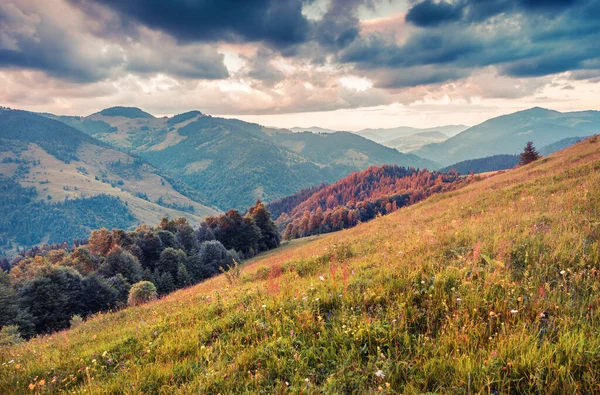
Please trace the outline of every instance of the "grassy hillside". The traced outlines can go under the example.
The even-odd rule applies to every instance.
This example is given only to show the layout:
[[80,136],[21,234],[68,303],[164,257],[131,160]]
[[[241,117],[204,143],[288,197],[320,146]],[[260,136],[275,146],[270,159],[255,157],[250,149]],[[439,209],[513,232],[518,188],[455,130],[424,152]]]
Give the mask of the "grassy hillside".
[[494,118],[472,127],[453,137],[441,143],[427,145],[413,153],[417,155],[447,165],[466,160],[501,154],[519,154],[528,141],[532,141],[537,148],[542,147],[570,137],[590,136],[600,131],[600,111],[568,112],[563,113],[537,107],[526,110]]
[[[0,230],[0,252],[10,252],[15,246],[26,247],[49,241],[69,241],[87,234],[98,225],[110,227],[129,227],[141,223],[158,223],[163,216],[177,217],[184,216],[197,225],[205,216],[217,214],[217,210],[208,207],[198,198],[190,199],[194,194],[181,192],[184,188],[163,176],[154,168],[139,159],[113,149],[101,142],[63,123],[23,111],[12,110],[0,112],[0,178],[10,179],[26,189],[10,188],[15,194],[22,193],[11,200],[5,199],[0,200],[0,211],[4,216]],[[79,216],[73,215],[74,210],[67,207],[86,207]],[[18,191],[33,189],[33,194],[27,193],[27,203],[22,199],[23,193]],[[107,214],[112,203],[115,213],[126,215],[114,216]],[[78,204],[64,205],[65,201],[76,199]],[[59,223],[67,223],[60,232],[56,232]],[[98,195],[104,198],[88,200]],[[27,234],[23,234],[23,229],[28,229]],[[103,199],[109,196],[117,199]]]
[[600,139],[592,138],[533,164],[477,182],[459,190],[437,196],[360,226],[276,251],[247,265],[236,284],[231,285],[221,276],[149,304],[95,317],[77,328],[30,341],[26,344],[0,349],[0,393],[40,390],[97,393],[219,393],[240,392],[263,393],[376,393],[597,393],[600,389],[600,343],[598,310],[600,301]]

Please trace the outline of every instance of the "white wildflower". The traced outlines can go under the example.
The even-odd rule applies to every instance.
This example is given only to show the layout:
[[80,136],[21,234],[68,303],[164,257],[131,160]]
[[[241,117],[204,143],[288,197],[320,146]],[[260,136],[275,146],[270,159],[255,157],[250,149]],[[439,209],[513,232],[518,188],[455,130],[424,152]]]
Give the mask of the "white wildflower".
[[383,371],[382,370],[378,370],[375,374],[376,377],[377,375],[377,377],[382,379],[385,378],[385,375]]

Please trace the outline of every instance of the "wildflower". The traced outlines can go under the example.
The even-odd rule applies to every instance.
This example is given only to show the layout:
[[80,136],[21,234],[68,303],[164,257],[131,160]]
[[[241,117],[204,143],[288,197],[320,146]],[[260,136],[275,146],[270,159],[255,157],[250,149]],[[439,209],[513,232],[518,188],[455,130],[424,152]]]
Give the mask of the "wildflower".
[[265,303],[264,305],[263,303],[262,308],[265,309],[266,307]]
[[377,377],[382,379],[385,378],[385,375],[383,371],[382,370],[378,370],[375,374],[376,377],[377,375]]
[[457,302],[461,302],[463,300],[461,298],[457,298],[456,300]]
[[322,282],[323,281],[325,280],[323,276],[319,276],[319,278]]
[[566,273],[566,271],[565,270],[561,270],[560,273],[560,274],[564,276]]
[[38,383],[39,386],[44,386],[46,382],[45,379],[41,379]]
[[318,301],[320,300],[320,298],[316,298],[313,300]]
[[30,383],[28,387],[29,387],[29,389],[33,391],[35,388],[36,387],[35,384],[31,383]]
[[514,309],[510,310],[511,315],[512,314],[515,314],[519,312],[517,311],[519,310]]
[[309,380],[308,378],[307,378],[305,378],[305,382],[307,382],[308,384]]
[[289,382],[287,381],[285,382],[286,386],[289,386]]

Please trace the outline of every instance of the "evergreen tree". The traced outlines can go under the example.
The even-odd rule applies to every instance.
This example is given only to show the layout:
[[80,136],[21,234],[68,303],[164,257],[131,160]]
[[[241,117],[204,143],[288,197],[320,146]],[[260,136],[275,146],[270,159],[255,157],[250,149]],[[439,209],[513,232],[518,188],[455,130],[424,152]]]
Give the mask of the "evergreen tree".
[[526,165],[538,159],[539,159],[540,155],[539,154],[533,145],[533,141],[528,141],[525,147],[523,152],[520,154],[520,158],[519,165],[521,166]]
[[256,205],[250,208],[248,214],[254,221],[256,225],[260,229],[261,235],[258,242],[259,251],[264,251],[275,248],[280,245],[281,237],[278,228],[271,218],[271,214],[260,200],[257,200]]

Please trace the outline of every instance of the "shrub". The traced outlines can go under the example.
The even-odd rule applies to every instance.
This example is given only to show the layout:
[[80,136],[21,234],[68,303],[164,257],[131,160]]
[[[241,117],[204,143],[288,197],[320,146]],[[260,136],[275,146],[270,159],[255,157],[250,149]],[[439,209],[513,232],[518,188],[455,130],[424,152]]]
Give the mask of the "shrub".
[[77,315],[73,315],[70,321],[70,328],[75,328],[82,324],[83,323],[83,319],[80,315],[76,314]]
[[3,327],[0,330],[0,346],[9,346],[13,345],[18,344],[24,341],[19,332],[17,325],[9,325]]
[[137,283],[132,286],[129,294],[128,303],[129,305],[134,306],[150,301],[157,299],[157,290],[155,286],[152,282],[148,281],[142,281]]

